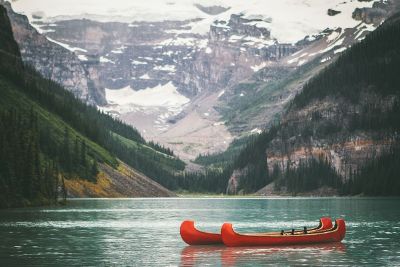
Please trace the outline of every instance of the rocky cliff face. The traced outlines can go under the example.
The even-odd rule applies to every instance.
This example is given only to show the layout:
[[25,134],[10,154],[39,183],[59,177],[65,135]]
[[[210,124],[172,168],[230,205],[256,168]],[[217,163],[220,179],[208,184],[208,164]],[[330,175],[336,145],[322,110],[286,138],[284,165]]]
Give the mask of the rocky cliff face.
[[204,91],[220,90],[241,80],[248,77],[256,71],[264,67],[267,61],[275,61],[298,50],[298,46],[286,44],[280,44],[275,40],[270,38],[270,33],[265,26],[259,26],[260,19],[246,19],[241,16],[233,14],[225,26],[220,20],[211,25],[208,37],[191,33],[188,26],[192,21],[179,21],[144,23],[146,22],[128,23],[109,22],[105,23],[86,20],[66,20],[55,23],[40,23],[36,25],[46,36],[72,48],[81,61],[81,65],[90,65],[90,68],[97,70],[98,76],[91,79],[99,86],[112,89],[117,89],[130,86],[135,90],[150,88],[173,81],[179,91],[188,96],[193,97]]
[[380,1],[374,2],[372,7],[368,8],[356,8],[353,13],[352,16],[354,19],[359,20],[368,24],[375,23],[380,23],[388,14],[391,10],[392,6],[398,4],[393,1]]
[[22,63],[21,56],[18,45],[15,41],[12,33],[11,26],[7,13],[6,9],[0,5],[0,22],[3,28],[2,32],[0,36],[0,70],[4,73],[11,72],[8,74],[13,75],[18,74],[11,69],[14,68],[18,71],[18,69],[22,69]]
[[228,182],[227,188],[226,190],[226,194],[230,195],[234,195],[242,193],[240,191],[239,184],[242,174],[245,173],[246,170],[235,170],[232,174]]
[[24,63],[31,65],[40,73],[45,77],[60,83],[67,89],[83,100],[93,104],[97,101],[102,101],[102,98],[96,98],[96,94],[92,94],[98,89],[91,88],[91,80],[87,70],[82,63],[74,53],[64,48],[58,44],[50,41],[44,36],[36,31],[30,24],[26,16],[20,15],[12,11],[10,3],[1,1],[0,4],[4,5],[10,18],[14,36],[19,46]]
[[[378,131],[356,131],[352,132],[344,131],[340,131],[341,127],[346,127],[350,128],[351,120],[351,114],[362,112],[370,103],[376,103],[377,95],[364,95],[362,104],[354,105],[343,99],[340,100],[331,98],[324,101],[318,101],[302,109],[295,112],[291,112],[286,116],[282,122],[285,130],[281,131],[277,137],[270,144],[266,156],[268,166],[271,174],[276,167],[283,171],[288,168],[297,168],[301,162],[305,162],[312,158],[327,160],[332,167],[345,179],[349,177],[353,171],[359,169],[370,160],[378,157],[387,152],[395,141],[395,136],[383,134]],[[380,100],[378,104],[390,109],[394,102],[393,98]],[[336,124],[340,121],[340,126]]]
[[[194,55],[192,60],[185,63],[185,72],[181,73],[180,81],[184,88],[194,95],[207,91],[221,91],[229,88],[241,81],[250,77],[256,72],[270,64],[301,49],[302,46],[287,44],[280,44],[274,39],[270,38],[270,32],[266,27],[267,22],[260,19],[247,19],[240,15],[231,14],[229,21],[215,21],[210,27],[208,42],[208,46],[198,52]],[[258,25],[262,21],[262,26]]]

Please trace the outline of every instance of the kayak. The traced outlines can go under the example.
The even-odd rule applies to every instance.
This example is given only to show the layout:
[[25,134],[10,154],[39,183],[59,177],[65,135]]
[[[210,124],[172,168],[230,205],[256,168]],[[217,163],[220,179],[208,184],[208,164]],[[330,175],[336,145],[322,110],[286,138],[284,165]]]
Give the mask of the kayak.
[[[220,233],[211,233],[200,231],[195,228],[194,221],[183,221],[180,228],[180,233],[182,238],[187,244],[192,245],[202,245],[221,244],[223,243],[222,238]],[[316,227],[308,230],[309,233],[321,231],[332,228],[332,222],[330,218],[324,217],[319,220],[319,225]],[[299,233],[303,231],[301,231],[297,230],[293,233]],[[278,234],[276,233],[267,233],[270,234]]]
[[217,233],[210,233],[197,230],[194,225],[194,221],[183,221],[180,227],[180,232],[181,236],[184,241],[185,242],[190,245],[203,245],[218,244],[222,244],[222,241],[221,234]]
[[345,236],[346,228],[344,219],[337,219],[334,226],[326,230],[315,231],[299,232],[299,231],[292,233],[283,232],[283,234],[278,232],[272,233],[264,233],[240,234],[234,231],[232,224],[228,223],[224,223],[221,229],[221,232],[223,243],[227,246],[233,247],[238,246],[263,246],[286,245],[308,244],[319,243],[340,242]]

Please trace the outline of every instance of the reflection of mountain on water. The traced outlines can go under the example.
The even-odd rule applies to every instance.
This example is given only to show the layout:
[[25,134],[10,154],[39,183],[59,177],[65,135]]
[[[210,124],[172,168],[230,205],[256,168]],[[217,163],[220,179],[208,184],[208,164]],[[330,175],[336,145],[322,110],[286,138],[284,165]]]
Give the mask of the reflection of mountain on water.
[[180,266],[200,266],[204,263],[211,263],[217,266],[253,266],[268,265],[272,264],[277,265],[283,264],[286,265],[301,264],[317,266],[322,265],[327,258],[334,260],[336,257],[338,263],[348,262],[345,257],[346,253],[346,245],[342,243],[332,243],[330,244],[302,245],[292,246],[266,247],[226,247],[222,245],[206,246],[186,246],[181,252],[181,261]]

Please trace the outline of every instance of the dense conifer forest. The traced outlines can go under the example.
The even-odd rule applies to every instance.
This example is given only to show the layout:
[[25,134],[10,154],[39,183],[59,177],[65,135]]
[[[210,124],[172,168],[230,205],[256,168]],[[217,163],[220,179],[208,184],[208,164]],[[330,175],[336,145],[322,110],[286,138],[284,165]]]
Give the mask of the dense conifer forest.
[[40,152],[40,135],[37,116],[31,109],[29,116],[25,116],[13,109],[0,112],[0,152],[0,203],[9,203],[13,205],[23,205],[25,201],[39,201],[43,200],[48,202],[55,201],[58,184],[58,174],[57,165],[52,161],[43,162]]
[[298,108],[303,107],[309,103],[316,99],[322,99],[328,96],[337,97],[344,97],[351,102],[356,103],[360,100],[360,95],[366,91],[369,90],[383,97],[390,95],[394,95],[398,96],[400,92],[400,78],[398,70],[400,59],[400,40],[399,36],[400,32],[399,13],[389,19],[375,31],[365,37],[363,41],[356,44],[333,63],[328,66],[323,72],[316,76],[308,83],[304,87],[301,93],[296,96],[292,104]]

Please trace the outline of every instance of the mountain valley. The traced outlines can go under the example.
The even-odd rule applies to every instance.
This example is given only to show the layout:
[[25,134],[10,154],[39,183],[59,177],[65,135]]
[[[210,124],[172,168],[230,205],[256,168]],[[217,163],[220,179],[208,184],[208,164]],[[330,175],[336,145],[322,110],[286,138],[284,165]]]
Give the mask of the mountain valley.
[[[231,194],[289,195],[306,194],[332,195],[361,194],[397,194],[397,184],[393,180],[398,154],[397,114],[398,104],[397,80],[394,72],[397,62],[396,38],[390,37],[390,33],[397,34],[399,1],[357,1],[320,3],[316,0],[281,2],[252,0],[246,6],[240,1],[221,1],[217,6],[206,0],[199,3],[190,0],[160,3],[151,6],[121,0],[96,6],[89,0],[78,8],[62,9],[68,3],[63,0],[56,6],[47,0],[39,0],[34,7],[23,0],[9,2],[0,0],[0,5],[6,9],[14,39],[7,41],[14,50],[5,49],[17,62],[6,60],[2,70],[4,88],[3,115],[7,119],[14,103],[25,119],[29,113],[18,99],[27,99],[28,106],[34,105],[33,114],[40,113],[38,127],[28,128],[38,138],[37,151],[42,163],[36,165],[36,174],[48,171],[63,177],[63,186],[70,197],[175,196],[175,192]],[[387,165],[384,185],[380,187],[371,175]],[[58,149],[49,149],[45,139],[47,127],[54,128],[48,138]],[[70,160],[61,160],[59,152],[72,149]],[[27,88],[36,84],[32,92]]]
[[[30,9],[24,0],[12,2],[12,8],[27,15],[27,19],[11,11],[11,6],[7,4],[17,42],[23,47],[22,52],[23,59],[34,66],[42,75],[60,83],[80,98],[136,127],[147,140],[153,140],[171,148],[186,161],[192,160],[199,154],[213,153],[225,150],[233,139],[263,130],[301,88],[302,84],[351,45],[363,38],[396,9],[397,1],[351,1],[347,3],[336,2],[322,5],[310,0],[304,6],[292,0],[284,4],[254,1],[245,6],[238,1],[222,3],[218,6],[186,2],[166,3],[165,9],[174,12],[165,17],[159,2],[157,8],[147,9],[120,1],[110,14],[106,9],[93,10],[89,4],[81,10],[71,10],[69,15],[44,0],[38,1],[36,8]],[[297,10],[293,19],[285,16],[292,9]],[[342,12],[334,15],[328,13],[329,8]],[[261,99],[266,99],[263,104],[255,103],[254,98]],[[314,21],[323,21],[316,29]],[[260,15],[260,6],[265,9]]]

